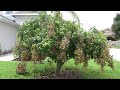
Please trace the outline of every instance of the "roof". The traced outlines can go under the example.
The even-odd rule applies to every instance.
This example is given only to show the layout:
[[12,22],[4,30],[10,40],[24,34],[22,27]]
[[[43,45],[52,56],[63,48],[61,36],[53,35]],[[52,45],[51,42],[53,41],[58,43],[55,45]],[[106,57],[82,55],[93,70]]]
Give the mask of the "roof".
[[29,13],[38,13],[38,11],[16,11],[12,13],[16,14],[20,14]]
[[17,26],[15,27],[21,26],[19,24],[12,20],[2,15],[0,15],[0,21],[6,23],[10,25]]
[[24,15],[39,15],[39,12],[37,11],[17,11],[19,12],[15,12],[9,15],[15,16]]
[[111,29],[107,29],[103,31],[104,35],[107,37],[115,37],[115,33],[114,32],[113,33]]

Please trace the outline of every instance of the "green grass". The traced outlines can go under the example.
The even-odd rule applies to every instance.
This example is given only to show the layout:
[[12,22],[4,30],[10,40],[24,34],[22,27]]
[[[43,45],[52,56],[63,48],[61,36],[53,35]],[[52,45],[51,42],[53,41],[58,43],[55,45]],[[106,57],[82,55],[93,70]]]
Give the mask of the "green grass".
[[24,75],[19,75],[16,73],[16,69],[17,65],[19,62],[20,61],[7,61],[9,62],[5,61],[1,61],[0,64],[0,79],[30,79],[33,75],[34,74],[35,75],[39,73],[40,71],[41,73],[45,71],[44,70],[48,69],[46,68],[50,69],[49,64],[50,63],[46,62],[43,64],[38,64],[34,67],[37,69],[33,70],[34,68],[33,67],[33,63],[29,62],[27,62],[27,72],[29,72]]
[[[62,69],[66,69],[67,68],[77,70],[75,69],[79,70],[80,73],[84,79],[120,79],[120,62],[116,61],[114,61],[115,69],[116,70],[113,70],[109,67],[106,66],[104,69],[104,72],[101,72],[100,66],[93,62],[95,61],[91,60],[89,61],[89,65],[87,70],[83,69],[82,64],[81,64],[77,66],[74,64],[74,60],[70,59],[72,60],[70,60],[63,65]],[[56,64],[54,62],[53,65],[49,65],[49,64],[50,63],[46,62],[43,64],[38,64],[34,67],[37,68],[33,71],[33,64],[30,62],[26,62],[28,63],[27,66],[27,72],[29,72],[28,74],[24,75],[20,75],[16,74],[16,67],[19,62],[18,61],[8,62],[1,61],[0,64],[0,79],[28,79],[32,77],[33,76],[32,74],[34,73],[36,75],[39,73],[44,73],[46,69],[47,71],[51,70],[55,70],[55,68]],[[32,73],[30,73],[31,71]]]
[[[115,69],[116,70],[113,70],[109,67],[105,66],[104,68],[104,72],[101,71],[100,65],[98,65],[92,60],[88,62],[90,63],[89,64],[87,69],[85,69],[87,70],[83,69],[82,64],[78,65],[77,68],[80,72],[83,78],[86,79],[120,79],[120,62],[116,61],[114,61]],[[66,63],[65,67],[70,67],[75,69],[76,67],[77,66],[73,65],[73,61],[68,62],[70,63]]]
[[120,46],[112,46],[112,48],[120,49]]

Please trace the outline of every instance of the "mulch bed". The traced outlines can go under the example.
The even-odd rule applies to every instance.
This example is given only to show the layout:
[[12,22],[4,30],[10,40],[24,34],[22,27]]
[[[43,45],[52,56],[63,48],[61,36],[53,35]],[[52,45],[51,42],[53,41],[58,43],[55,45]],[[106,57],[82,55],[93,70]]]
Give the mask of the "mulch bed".
[[54,74],[56,73],[53,72],[45,74],[43,74],[39,76],[34,78],[35,79],[82,79],[82,77],[78,71],[74,70],[64,70],[63,72],[63,69],[57,77],[54,77]]

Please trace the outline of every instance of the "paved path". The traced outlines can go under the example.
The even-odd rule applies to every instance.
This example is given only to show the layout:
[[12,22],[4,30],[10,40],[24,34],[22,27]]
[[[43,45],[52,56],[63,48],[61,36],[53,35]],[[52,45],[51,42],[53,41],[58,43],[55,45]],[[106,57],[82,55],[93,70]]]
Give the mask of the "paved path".
[[[110,54],[114,56],[112,57],[116,60],[120,61],[120,49],[110,48]],[[12,61],[14,58],[12,52],[11,54],[3,55],[5,56],[0,56],[0,61]]]

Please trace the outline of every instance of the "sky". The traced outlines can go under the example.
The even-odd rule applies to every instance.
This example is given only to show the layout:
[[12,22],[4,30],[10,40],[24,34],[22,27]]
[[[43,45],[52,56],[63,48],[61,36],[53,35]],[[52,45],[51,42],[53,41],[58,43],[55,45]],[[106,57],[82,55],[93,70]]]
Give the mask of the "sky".
[[[82,23],[82,27],[86,30],[88,30],[92,27],[95,26],[97,29],[102,30],[106,29],[107,28],[111,28],[112,23],[113,25],[113,20],[117,13],[120,13],[120,11],[75,11],[78,16],[80,20],[80,23]],[[68,12],[64,11],[62,11],[63,15],[63,18],[67,19],[65,20],[70,20],[72,18]]]

